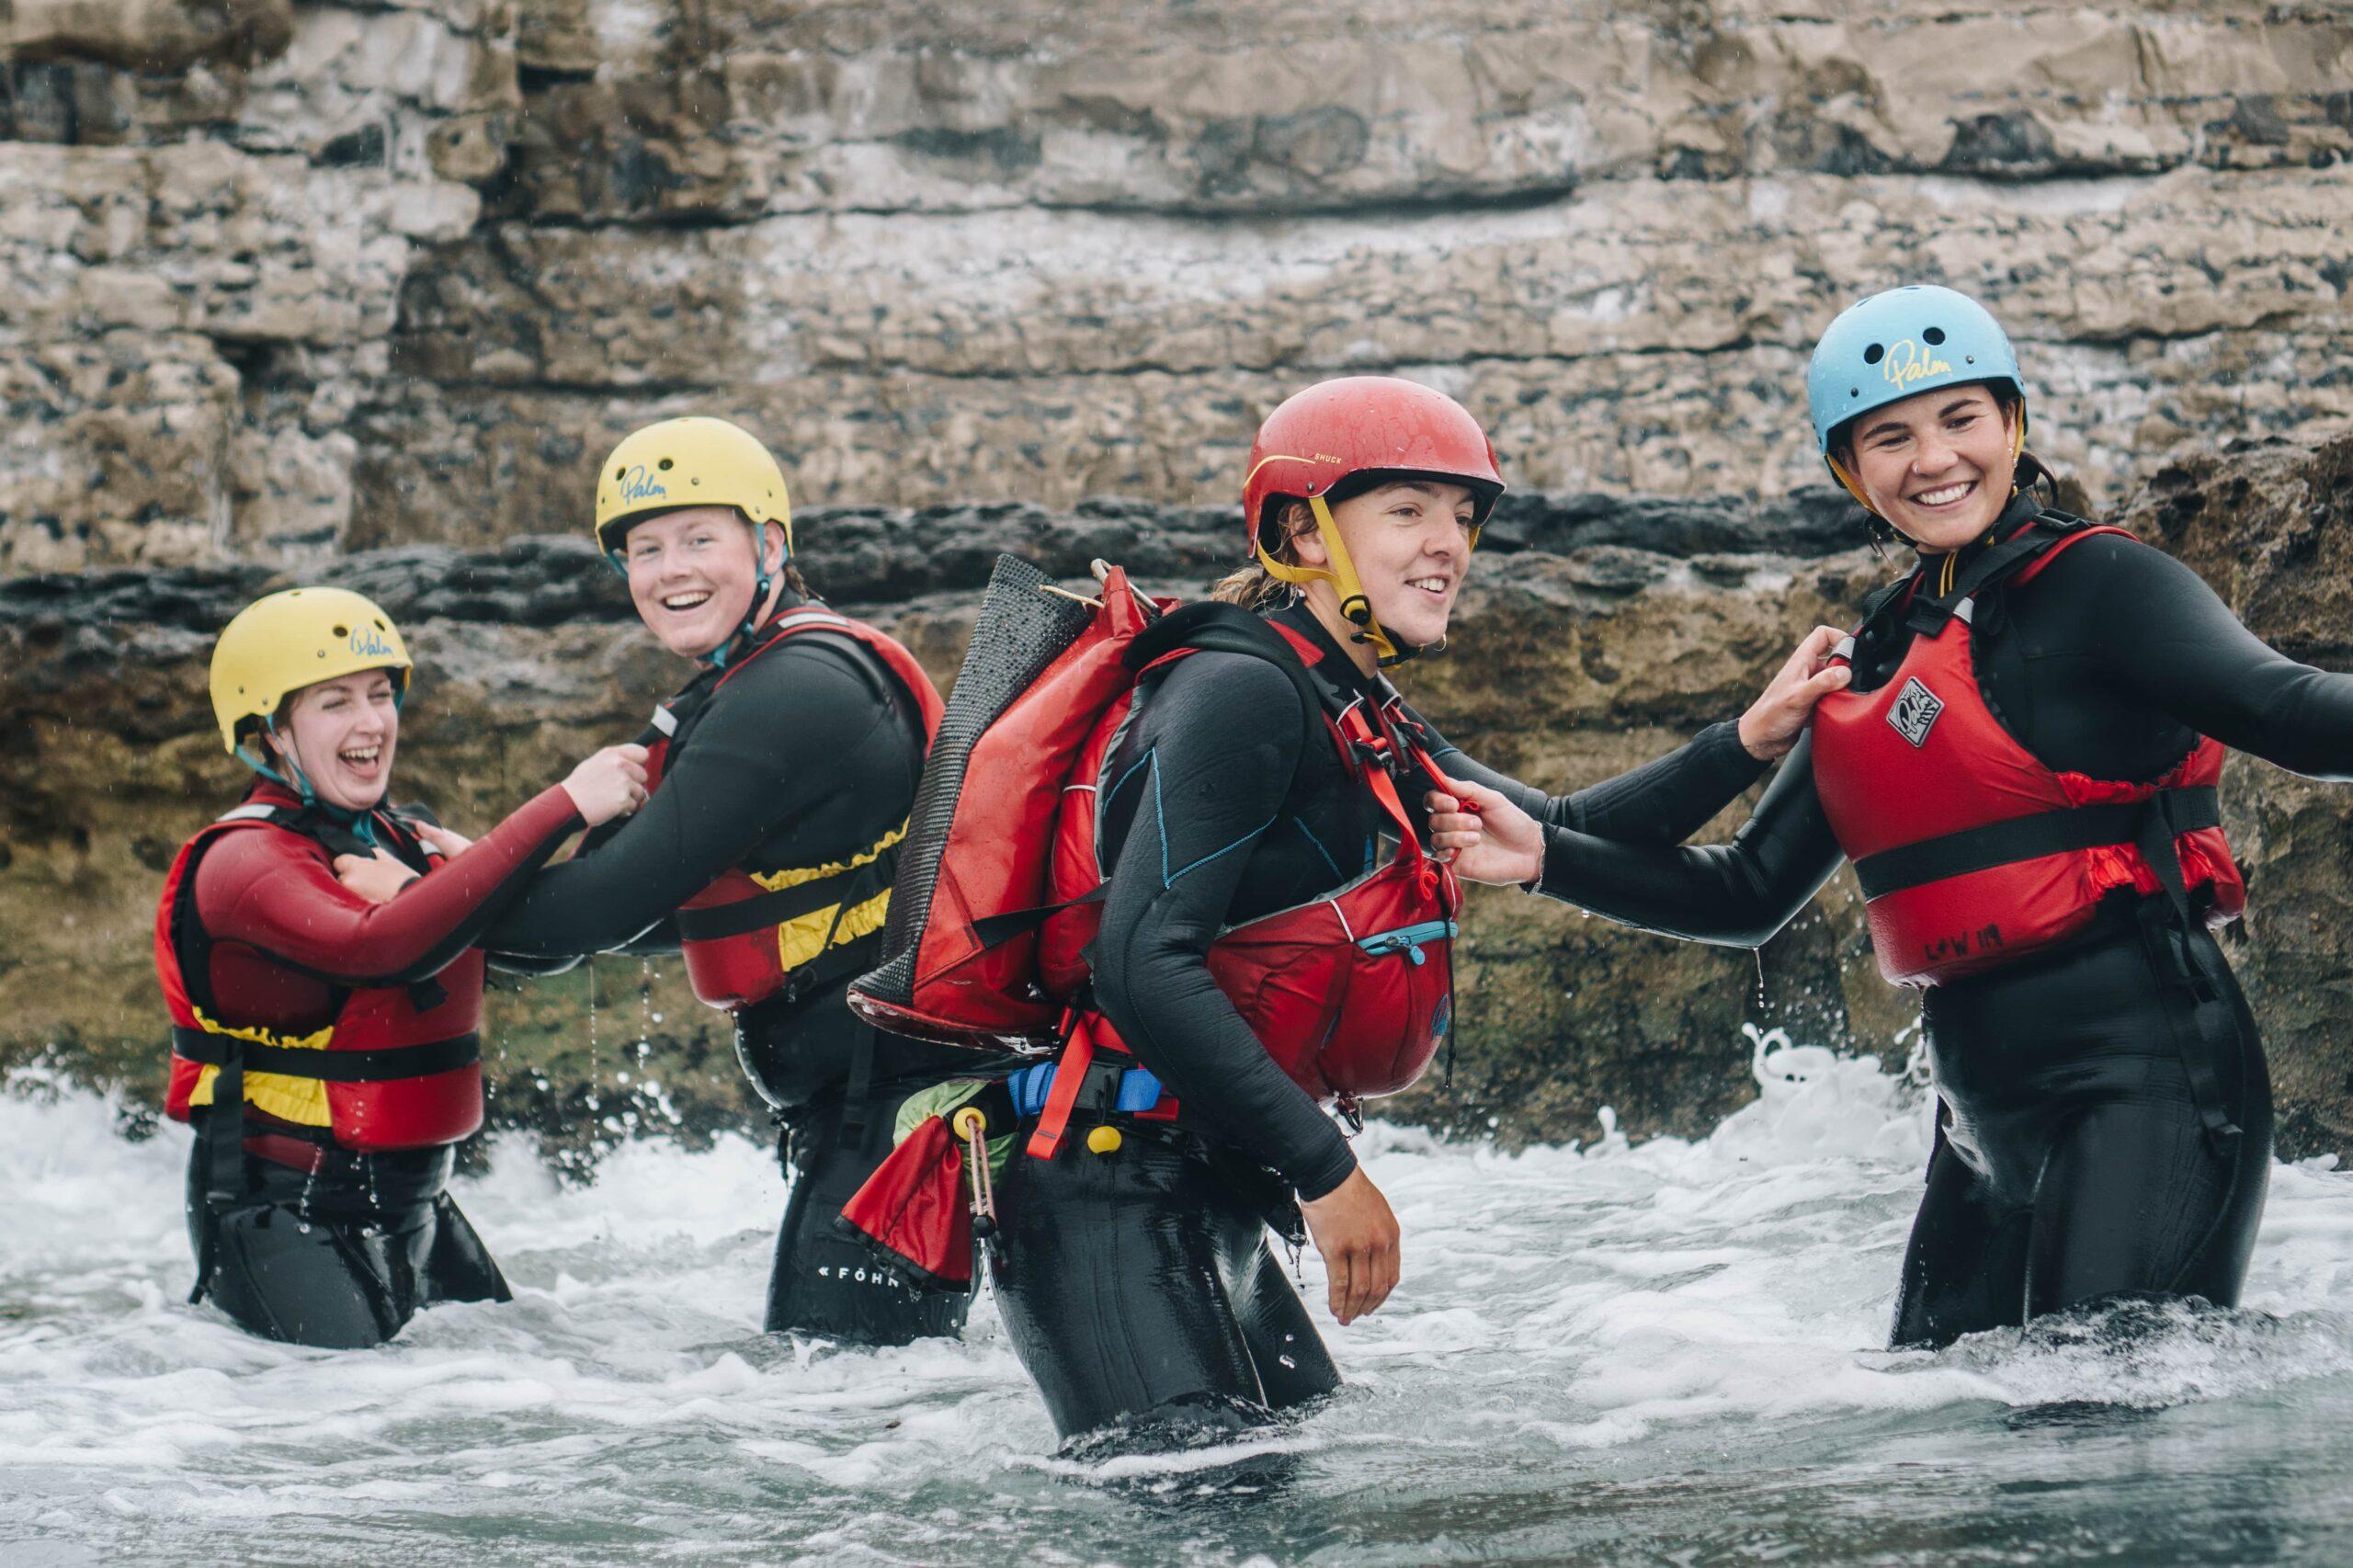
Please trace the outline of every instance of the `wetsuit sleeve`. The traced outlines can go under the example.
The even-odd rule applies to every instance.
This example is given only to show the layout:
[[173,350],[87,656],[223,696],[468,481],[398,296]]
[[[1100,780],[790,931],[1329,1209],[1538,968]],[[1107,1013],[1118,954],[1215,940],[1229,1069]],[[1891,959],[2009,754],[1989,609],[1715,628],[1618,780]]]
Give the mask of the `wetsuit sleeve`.
[[1204,653],[1189,656],[1164,675],[1141,723],[1137,747],[1123,748],[1108,788],[1125,796],[1129,772],[1139,776],[1124,837],[1113,846],[1093,973],[1097,1004],[1126,1042],[1193,1117],[1290,1181],[1306,1200],[1324,1197],[1347,1178],[1357,1161],[1336,1125],[1279,1067],[1211,976],[1205,956],[1222,926],[1252,846],[1282,809],[1300,763],[1303,736],[1302,703],[1290,680],[1267,662],[1245,655]]
[[196,887],[199,917],[212,938],[240,941],[340,984],[409,984],[437,973],[478,940],[489,924],[581,822],[569,796],[560,786],[546,790],[461,853],[415,880],[386,903],[372,903],[335,881],[329,855],[310,841],[281,832],[253,830],[226,833],[200,862]]
[[1503,793],[1522,810],[1549,825],[1631,844],[1673,845],[1691,835],[1756,780],[1768,765],[1752,756],[1739,740],[1736,722],[1712,724],[1678,749],[1624,774],[1566,795],[1549,796],[1483,765],[1440,739],[1431,756],[1443,770]]
[[683,903],[746,856],[762,838],[819,804],[848,779],[870,777],[868,753],[898,757],[902,744],[892,704],[876,701],[871,686],[824,648],[780,647],[751,664],[714,693],[688,745],[674,754],[649,801],[607,837],[570,860],[547,868],[498,922],[484,945],[495,952],[533,960],[612,951],[644,940],[660,951],[664,926]]
[[2197,732],[2299,774],[2333,781],[2353,780],[2353,675],[2324,672],[2284,656],[2250,632],[2196,573],[2161,551],[2120,536],[2104,535],[2086,540],[2052,562],[2044,576],[2059,592],[2085,595],[2089,647],[2106,677]]
[[1811,778],[1811,733],[1790,754],[1752,816],[1728,845],[1685,847],[1636,846],[1566,828],[1548,828],[1540,892],[1631,926],[1684,938],[1740,947],[1760,947],[1799,913],[1843,858]]

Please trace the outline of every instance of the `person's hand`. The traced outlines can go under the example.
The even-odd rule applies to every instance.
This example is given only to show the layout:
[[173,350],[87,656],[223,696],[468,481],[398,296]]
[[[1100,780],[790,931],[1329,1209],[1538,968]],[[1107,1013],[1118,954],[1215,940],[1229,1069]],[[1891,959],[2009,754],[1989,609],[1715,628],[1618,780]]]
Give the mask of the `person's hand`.
[[1452,862],[1461,850],[1475,847],[1483,835],[1482,821],[1476,811],[1446,792],[1433,789],[1426,794],[1424,802],[1428,814],[1429,839],[1432,858],[1443,863]]
[[1533,881],[1542,872],[1543,827],[1504,795],[1471,781],[1458,782],[1459,798],[1434,790],[1427,797],[1433,844],[1450,852],[1455,871],[1465,880],[1497,885],[1515,885]]
[[1739,738],[1745,750],[1761,762],[1778,759],[1793,748],[1820,699],[1848,685],[1852,674],[1846,665],[1830,663],[1831,650],[1847,635],[1836,628],[1818,625],[1801,643],[1737,723]]
[[642,745],[632,744],[605,747],[579,764],[562,783],[585,824],[591,828],[637,809],[647,799],[647,749]]
[[337,880],[343,886],[373,904],[386,903],[420,873],[379,847],[369,857],[347,854],[335,856],[333,864]]
[[413,830],[426,846],[444,858],[453,858],[470,847],[472,842],[470,838],[438,824],[417,822],[411,824]]
[[1330,1311],[1343,1325],[1375,1310],[1399,1283],[1402,1265],[1400,1227],[1387,1201],[1360,1166],[1337,1187],[1319,1199],[1300,1203],[1311,1237],[1326,1266]]

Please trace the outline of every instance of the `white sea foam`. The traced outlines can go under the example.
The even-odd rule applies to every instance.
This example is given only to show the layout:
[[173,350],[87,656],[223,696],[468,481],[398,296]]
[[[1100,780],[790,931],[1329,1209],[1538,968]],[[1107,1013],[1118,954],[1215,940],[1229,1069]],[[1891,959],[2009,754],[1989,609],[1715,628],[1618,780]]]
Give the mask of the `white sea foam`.
[[2020,1508],[2049,1526],[2014,1554],[2029,1561],[2073,1532],[2129,1544],[2169,1496],[2165,1540],[2243,1540],[2243,1498],[2295,1521],[2300,1546],[2337,1541],[2353,1509],[2353,1176],[2322,1161],[2279,1168],[2244,1310],[2148,1309],[1978,1338],[1937,1356],[1881,1349],[1929,1131],[1922,1095],[1874,1065],[1766,1038],[1755,1043],[1760,1097],[1705,1138],[1504,1152],[1376,1125],[1359,1145],[1406,1227],[1406,1283],[1385,1309],[1347,1330],[1329,1327],[1313,1252],[1300,1274],[1351,1386],[1326,1407],[1253,1442],[1162,1460],[1065,1460],[984,1297],[966,1341],[856,1353],[758,1332],[781,1183],[765,1149],[737,1138],[694,1154],[655,1141],[624,1145],[583,1186],[560,1185],[515,1141],[456,1191],[517,1287],[515,1303],[432,1309],[384,1351],[334,1354],[261,1343],[182,1301],[191,1268],[178,1209],[187,1132],[126,1141],[110,1101],[20,1074],[0,1098],[0,1188],[13,1199],[0,1238],[0,1560],[94,1550],[109,1561],[211,1557],[225,1528],[256,1556],[475,1562],[484,1554],[570,1562],[695,1555],[744,1561],[1046,1562],[1423,1561],[1432,1557],[1802,1553],[1907,1559],[1981,1526],[2004,1540]]

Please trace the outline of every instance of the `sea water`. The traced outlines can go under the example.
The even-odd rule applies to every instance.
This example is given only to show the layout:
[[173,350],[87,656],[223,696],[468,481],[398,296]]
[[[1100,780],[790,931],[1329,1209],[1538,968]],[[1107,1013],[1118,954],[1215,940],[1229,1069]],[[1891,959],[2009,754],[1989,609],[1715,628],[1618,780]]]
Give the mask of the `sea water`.
[[2353,1177],[2325,1160],[2279,1166],[2244,1307],[2129,1306],[1971,1339],[1940,1354],[1885,1350],[1894,1282],[1928,1144],[1925,1096],[1873,1064],[1765,1040],[1756,1053],[1762,1096],[1706,1138],[1505,1152],[1375,1126],[1358,1145],[1405,1227],[1404,1283],[1380,1312],[1344,1330],[1330,1324],[1312,1250],[1301,1275],[1348,1384],[1328,1405],[1254,1442],[1165,1459],[1066,1460],[983,1292],[965,1340],[870,1352],[764,1335],[758,1326],[782,1183],[766,1149],[732,1138],[700,1153],[639,1141],[609,1155],[586,1185],[560,1185],[517,1140],[455,1190],[517,1287],[513,1304],[433,1308],[383,1350],[326,1353],[264,1343],[183,1300],[192,1272],[179,1210],[186,1130],[127,1142],[109,1101],[19,1074],[0,1107],[0,1563],[788,1562],[863,1563],[1977,1562],[2353,1561]]

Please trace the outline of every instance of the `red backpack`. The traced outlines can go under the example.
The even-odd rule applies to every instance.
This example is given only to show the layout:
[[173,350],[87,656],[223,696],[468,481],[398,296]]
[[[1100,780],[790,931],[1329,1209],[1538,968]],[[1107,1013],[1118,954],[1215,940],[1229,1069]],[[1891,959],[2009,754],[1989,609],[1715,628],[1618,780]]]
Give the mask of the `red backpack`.
[[849,1006],[878,1028],[936,1042],[1037,1056],[1070,1043],[1124,1050],[1100,1016],[1073,1017],[1088,974],[1103,884],[1096,850],[1097,778],[1145,673],[1198,651],[1234,652],[1267,660],[1293,679],[1310,744],[1335,744],[1376,798],[1399,841],[1395,858],[1313,903],[1228,928],[1210,950],[1211,971],[1286,1072],[1319,1100],[1391,1094],[1415,1081],[1435,1054],[1450,1024],[1450,946],[1461,893],[1449,869],[1427,857],[1404,810],[1392,773],[1416,768],[1440,788],[1446,780],[1394,716],[1331,699],[1307,668],[1317,651],[1237,606],[1144,599],[1117,568],[1104,569],[1098,599],[1064,595],[1026,562],[1002,557],[919,792],[883,945],[891,960],[850,986]]

